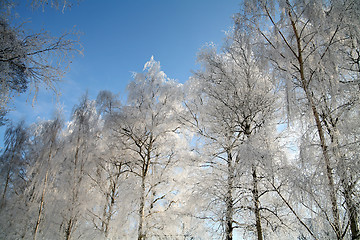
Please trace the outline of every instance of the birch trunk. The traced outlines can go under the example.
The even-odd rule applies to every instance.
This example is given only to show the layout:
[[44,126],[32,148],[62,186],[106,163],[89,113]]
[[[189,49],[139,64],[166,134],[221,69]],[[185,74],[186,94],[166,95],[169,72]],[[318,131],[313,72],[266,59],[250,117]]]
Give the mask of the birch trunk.
[[253,192],[254,211],[256,223],[256,227],[257,239],[259,240],[263,240],[263,237],[261,224],[260,205],[258,189],[258,184],[257,171],[255,166],[253,164],[252,169],[252,173],[253,187],[252,194]]
[[65,239],[67,240],[71,239],[71,235],[73,227],[74,224],[72,219],[70,219],[67,224],[67,227],[65,231]]
[[226,240],[232,240],[233,238],[233,198],[232,194],[233,186],[233,182],[234,170],[232,162],[232,157],[231,152],[228,152],[228,158],[227,163],[228,167],[227,186],[226,201],[225,199],[226,207],[226,211],[225,228]]
[[38,229],[39,231],[39,226],[40,224],[43,211],[43,208],[45,200],[45,196],[47,187],[47,182],[48,180],[49,168],[46,173],[44,181],[44,185],[41,197],[39,209],[37,221],[35,226],[33,239],[36,240]]
[[351,178],[347,173],[345,164],[344,163],[343,155],[340,150],[339,137],[339,132],[337,128],[336,124],[333,124],[331,128],[327,124],[328,131],[331,137],[332,149],[335,156],[339,162],[339,174],[343,188],[343,195],[345,199],[345,203],[346,205],[350,228],[351,234],[351,239],[356,240],[360,239],[360,232],[358,224],[358,214],[356,204],[352,196],[354,189],[354,184],[352,184],[350,180]]
[[44,180],[44,184],[43,189],[41,196],[38,215],[37,221],[35,225],[34,232],[33,240],[37,240],[36,239],[40,224],[42,215],[43,213],[43,209],[45,201],[45,196],[47,188],[48,182],[48,177],[50,169],[50,164],[52,157],[52,151],[55,139],[54,141],[54,138],[51,142],[49,153],[47,161],[47,168]]
[[7,173],[6,181],[4,189],[2,196],[1,208],[3,208],[5,204],[5,199],[8,186],[10,178],[10,176],[11,168],[10,168]]
[[139,214],[139,218],[138,235],[138,240],[144,240],[145,238],[144,229],[143,231],[144,218],[145,198],[145,176],[142,176],[141,183],[141,192],[140,201]]
[[[81,183],[83,171],[82,173],[82,166],[81,166],[80,167],[80,171],[78,171],[79,167],[79,155],[81,145],[80,142],[80,135],[78,135],[77,140],[74,158],[74,163],[73,176],[73,181],[71,203],[70,216],[68,221],[67,222],[67,226],[65,232],[65,239],[67,240],[71,239],[71,235],[74,230],[74,226],[75,226],[77,222],[77,217],[75,212],[74,214],[74,207],[75,207],[78,200],[79,188]],[[79,132],[81,132],[81,126],[79,126]],[[81,165],[83,164],[81,162],[80,165]]]
[[[306,80],[305,75],[304,63],[303,56],[303,52],[302,48],[300,35],[292,16],[291,10],[289,8],[288,14],[295,37],[297,45],[297,54],[294,53],[297,59],[298,63],[298,69],[300,76],[300,80],[301,86],[304,92],[305,92],[306,98],[311,108],[312,112],[316,125],[317,130],[324,159],[324,163],[326,170],[326,174],[328,181],[329,196],[331,201],[332,209],[333,222],[332,224],[338,240],[343,239],[342,232],[340,225],[339,213],[334,182],[333,171],[331,165],[330,158],[325,140],[324,131],[320,120],[319,113],[314,102],[313,98],[312,93],[308,87],[310,80]],[[290,4],[287,0],[288,6],[290,6]]]
[[[10,174],[12,169],[11,165],[8,171],[7,170],[6,182],[4,188],[4,190],[2,196],[1,208],[5,205],[5,200],[6,194],[10,179]],[[12,164],[15,156],[15,154],[13,151],[10,163]]]

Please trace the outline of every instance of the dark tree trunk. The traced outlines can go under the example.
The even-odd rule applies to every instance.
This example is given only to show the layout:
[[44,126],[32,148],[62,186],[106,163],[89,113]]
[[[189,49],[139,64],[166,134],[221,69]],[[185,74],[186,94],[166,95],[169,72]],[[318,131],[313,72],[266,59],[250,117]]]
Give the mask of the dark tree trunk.
[[[330,161],[330,158],[325,140],[325,137],[319,114],[313,99],[312,93],[308,87],[311,79],[306,80],[302,46],[301,43],[301,38],[298,30],[292,16],[291,10],[288,10],[288,14],[295,37],[297,45],[297,55],[294,50],[293,52],[298,62],[298,70],[300,75],[300,79],[301,86],[306,96],[308,102],[311,108],[312,112],[316,125],[318,134],[320,141],[320,145],[324,159],[324,163],[326,170],[326,175],[328,179],[328,183],[329,195],[332,207],[333,223],[334,230],[338,240],[343,239],[342,232],[340,225],[340,220],[338,207],[337,202],[335,186],[334,182],[333,173]],[[290,4],[287,0],[288,6],[290,6]]]
[[232,157],[231,152],[228,152],[228,157],[227,164],[228,168],[227,185],[227,190],[225,202],[226,204],[226,211],[225,228],[226,240],[232,240],[233,238],[233,199],[232,194],[233,186],[234,168],[233,170]]
[[259,240],[263,240],[263,237],[261,224],[260,205],[259,195],[258,190],[258,181],[256,168],[253,164],[252,169],[253,187],[252,194],[253,192],[254,211],[256,223],[256,227],[257,239]]
[[145,198],[145,176],[142,176],[141,187],[140,205],[139,210],[139,218],[138,235],[138,240],[144,240],[145,238],[144,230],[143,228],[144,222],[144,218]]

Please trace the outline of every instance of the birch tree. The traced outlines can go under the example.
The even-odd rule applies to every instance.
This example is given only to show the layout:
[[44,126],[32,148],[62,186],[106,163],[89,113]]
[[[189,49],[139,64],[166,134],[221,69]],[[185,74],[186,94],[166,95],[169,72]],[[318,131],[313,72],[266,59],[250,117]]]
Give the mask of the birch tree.
[[89,168],[92,166],[91,162],[95,148],[94,141],[98,132],[98,116],[95,109],[95,105],[94,101],[90,101],[85,94],[79,105],[75,106],[73,111],[72,120],[67,129],[68,134],[65,138],[68,144],[64,148],[64,154],[65,158],[62,164],[62,170],[58,176],[58,181],[60,182],[64,198],[62,207],[62,216],[63,220],[61,224],[64,239],[70,239],[81,236],[83,233],[81,228],[83,223],[86,210],[86,206],[88,194],[91,190],[87,175],[93,169]]
[[[15,25],[12,21],[14,13],[13,7],[15,6],[14,1],[1,1],[0,8],[1,15],[0,20],[0,81],[1,85],[0,96],[0,118],[2,124],[4,124],[6,113],[11,109],[12,99],[19,94],[30,92],[34,96],[33,100],[35,101],[38,92],[41,87],[45,87],[58,93],[57,83],[64,75],[72,58],[76,54],[81,53],[78,40],[74,37],[76,34],[70,31],[61,35],[60,37],[55,37],[46,31],[34,32],[25,30],[24,24]],[[35,5],[43,5],[49,1],[33,1]],[[53,3],[60,1],[51,1]],[[65,7],[67,1],[64,4]]]
[[88,210],[90,219],[99,235],[93,235],[102,238],[114,238],[122,236],[127,237],[123,234],[129,229],[129,216],[133,210],[132,196],[135,194],[133,180],[129,175],[130,170],[129,165],[129,160],[122,142],[117,135],[112,134],[112,118],[121,110],[121,104],[117,96],[109,91],[100,91],[96,100],[96,107],[98,112],[101,116],[101,132],[96,138],[96,152],[93,158],[93,171],[88,174],[94,186],[94,190],[92,194],[93,198],[93,203]]
[[152,58],[145,64],[144,73],[138,73],[134,75],[134,81],[129,84],[128,88],[129,92],[127,105],[123,106],[120,112],[112,117],[112,131],[118,136],[126,150],[129,157],[131,171],[139,181],[139,184],[137,239],[144,239],[153,235],[157,235],[162,236],[166,234],[165,227],[165,222],[170,220],[169,216],[162,219],[162,221],[157,220],[175,204],[172,199],[174,196],[172,181],[168,174],[172,171],[172,167],[176,162],[176,151],[175,147],[178,136],[178,125],[175,120],[177,110],[179,109],[181,101],[181,95],[178,84],[173,80],[168,79],[165,74],[160,69],[160,64]]
[[[245,224],[239,220],[239,212],[250,209],[253,214],[256,230],[252,229],[259,239],[263,239],[260,198],[264,193],[259,190],[259,169],[261,164],[266,165],[262,160],[266,157],[260,151],[252,150],[259,153],[254,155],[247,151],[245,145],[250,147],[254,142],[248,140],[267,124],[273,116],[276,105],[275,89],[270,80],[258,67],[250,46],[243,35],[234,39],[223,54],[217,54],[215,48],[206,49],[199,54],[199,59],[203,66],[203,71],[196,72],[189,86],[193,98],[186,103],[190,117],[184,120],[203,137],[205,142],[204,149],[211,149],[208,156],[204,163],[205,167],[210,167],[210,176],[218,176],[216,189],[213,191],[212,202],[222,204],[223,214],[214,218],[220,217],[224,231],[225,239],[233,239],[233,231],[237,228],[244,228]],[[241,198],[250,198],[254,203],[248,208],[241,203]],[[251,183],[241,182],[249,172],[247,179],[252,178]],[[250,197],[244,186],[251,184]],[[254,157],[249,159],[246,155]]]
[[[26,174],[26,170],[28,162],[26,155],[27,155],[29,135],[27,127],[24,124],[24,122],[20,122],[16,125],[12,125],[8,127],[5,133],[5,139],[4,149],[1,156],[0,166],[1,180],[1,197],[0,210],[2,217],[0,224],[1,231],[0,236],[2,238],[21,238],[23,234],[23,226],[25,222],[22,216],[26,210],[24,194],[27,182]],[[16,221],[9,221],[9,219],[20,216]]]
[[[314,123],[322,156],[324,171],[327,181],[326,185],[327,189],[326,195],[330,201],[330,215],[324,206],[322,206],[324,216],[329,221],[329,226],[337,239],[345,239],[347,232],[347,220],[341,221],[346,214],[351,226],[351,235],[353,239],[357,239],[359,234],[356,211],[352,210],[353,202],[350,195],[340,194],[340,187],[343,181],[347,183],[343,186],[355,186],[356,181],[349,185],[348,174],[336,172],[345,167],[340,167],[344,162],[338,150],[339,143],[334,138],[334,128],[339,118],[347,107],[351,106],[354,100],[353,95],[347,93],[351,83],[358,82],[358,76],[356,70],[356,64],[358,45],[359,8],[356,1],[339,1],[335,2],[317,1],[257,1],[253,2],[247,1],[244,5],[243,12],[236,17],[238,29],[260,35],[263,39],[264,50],[268,49],[266,57],[273,65],[277,72],[278,79],[283,81],[288,90],[288,101],[292,104],[294,99],[308,108],[304,111],[310,115]],[[341,201],[344,197],[346,203],[345,212],[341,211]]]
[[24,126],[24,122],[19,122],[18,126],[12,126],[8,127],[5,133],[5,148],[3,153],[1,157],[1,177],[2,175],[1,209],[5,206],[7,201],[8,195],[18,192],[21,193],[21,189],[24,185],[26,170],[25,172],[26,164],[26,160],[25,156],[26,146],[28,139],[28,134],[27,130]]
[[52,236],[57,233],[54,229],[52,218],[53,208],[55,208],[54,201],[55,196],[54,192],[54,179],[59,168],[56,157],[61,144],[60,143],[60,133],[62,129],[62,121],[59,115],[52,120],[41,122],[32,126],[33,133],[31,139],[31,145],[29,145],[29,154],[28,156],[31,162],[27,168],[27,189],[24,195],[25,195],[28,200],[26,202],[28,209],[26,214],[28,219],[26,238],[39,239],[39,236],[44,237]]

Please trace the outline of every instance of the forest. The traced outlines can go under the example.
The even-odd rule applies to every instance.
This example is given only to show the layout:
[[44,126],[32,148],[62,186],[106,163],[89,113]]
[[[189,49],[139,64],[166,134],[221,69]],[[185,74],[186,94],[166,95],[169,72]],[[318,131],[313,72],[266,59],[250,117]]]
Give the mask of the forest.
[[[56,59],[65,59],[71,51],[79,51],[74,47],[76,42],[65,37],[48,41],[45,35],[23,37],[4,15],[0,19],[0,41],[1,119],[6,129],[0,160],[0,239],[185,239],[258,239],[317,239],[360,240],[359,211],[360,207],[360,0],[243,0],[233,16],[233,27],[226,33],[222,47],[208,44],[196,54],[200,67],[184,84],[169,78],[162,70],[159,62],[152,57],[145,64],[142,72],[134,73],[132,82],[128,83],[126,97],[104,89],[94,100],[85,93],[72,112],[71,119],[66,120],[60,110],[50,119],[29,124],[6,121],[8,106],[15,94],[25,94],[28,85],[43,82],[50,87],[60,69],[52,65],[45,52],[64,54]],[[34,0],[34,4],[41,7],[43,2]],[[2,7],[10,2],[2,0]]]

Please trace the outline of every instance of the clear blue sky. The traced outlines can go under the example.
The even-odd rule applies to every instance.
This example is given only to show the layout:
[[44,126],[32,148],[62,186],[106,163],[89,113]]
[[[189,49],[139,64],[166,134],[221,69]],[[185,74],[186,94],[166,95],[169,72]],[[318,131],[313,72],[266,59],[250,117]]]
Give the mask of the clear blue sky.
[[[17,10],[21,18],[32,21],[25,26],[30,29],[43,29],[48,30],[55,36],[74,27],[83,33],[80,39],[84,49],[84,56],[75,58],[59,89],[62,93],[59,102],[63,106],[66,120],[68,120],[73,106],[78,103],[79,98],[88,90],[90,97],[94,99],[100,90],[110,90],[115,93],[124,93],[127,84],[132,78],[132,72],[142,71],[144,64],[153,55],[156,61],[160,61],[164,72],[171,78],[184,82],[190,77],[191,71],[197,68],[195,63],[198,50],[208,42],[213,42],[220,46],[225,35],[224,31],[228,30],[232,24],[231,16],[239,10],[240,0],[136,0],[106,1],[82,0],[80,4],[63,13],[47,7],[43,13],[41,9],[34,11],[24,7],[23,0]],[[16,99],[15,111],[8,115],[10,119],[18,120],[25,119],[29,125],[37,119],[50,119],[57,103],[50,93],[41,88],[38,100],[34,107],[31,106],[31,99],[24,95]]]

